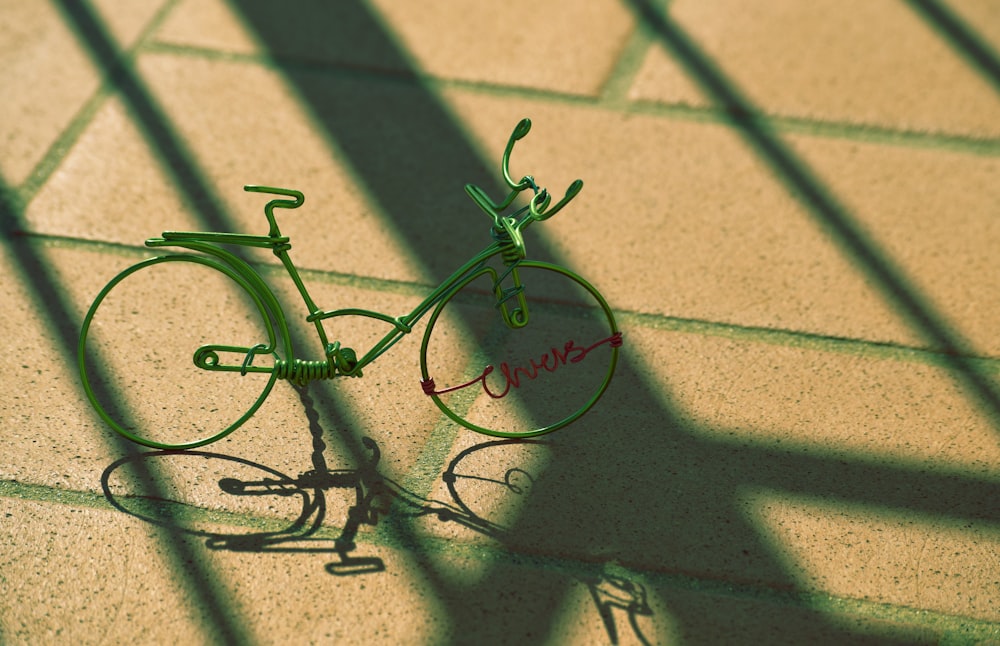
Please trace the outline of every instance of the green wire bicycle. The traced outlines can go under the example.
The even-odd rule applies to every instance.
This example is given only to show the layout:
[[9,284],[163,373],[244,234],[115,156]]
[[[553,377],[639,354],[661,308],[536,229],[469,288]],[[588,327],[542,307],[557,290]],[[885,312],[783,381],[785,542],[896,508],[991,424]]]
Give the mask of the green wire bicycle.
[[[118,274],[100,291],[84,319],[78,347],[78,365],[87,396],[103,420],[124,438],[162,450],[192,448],[219,440],[241,426],[257,411],[279,378],[301,386],[317,380],[359,376],[429,314],[420,349],[420,378],[411,383],[453,421],[480,433],[502,437],[530,437],[560,429],[590,410],[609,386],[618,358],[622,338],[607,302],[591,284],[565,267],[526,259],[523,231],[531,224],[553,216],[581,191],[582,181],[575,180],[558,203],[529,174],[514,182],[508,169],[514,143],[528,134],[531,122],[523,118],[509,137],[500,166],[510,193],[496,204],[477,185],[465,185],[467,194],[490,218],[491,244],[462,265],[407,314],[395,316],[358,308],[324,310],[317,306],[289,256],[289,237],[281,235],[273,210],[300,208],[305,198],[299,190],[249,185],[244,190],[281,196],[266,203],[267,235],[208,232],[166,232],[145,242],[149,248],[173,247],[184,251],[141,261]],[[296,353],[284,308],[264,277],[271,271],[253,265],[222,246],[269,248],[283,266],[306,306],[305,322],[314,324],[322,357],[316,360],[301,359]],[[363,354],[328,335],[327,326],[346,317],[363,317],[390,326]],[[529,189],[531,197],[524,206],[515,206],[516,197]]]

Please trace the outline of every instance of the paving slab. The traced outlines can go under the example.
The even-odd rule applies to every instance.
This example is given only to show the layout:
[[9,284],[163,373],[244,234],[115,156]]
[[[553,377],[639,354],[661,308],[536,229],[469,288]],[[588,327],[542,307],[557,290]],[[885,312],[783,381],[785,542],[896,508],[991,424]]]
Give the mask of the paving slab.
[[[20,185],[42,159],[47,150],[53,146],[98,89],[102,76],[81,41],[55,2],[5,2],[0,51],[0,82],[16,91],[9,92],[0,112],[0,137],[4,142],[0,163],[0,172],[9,184]],[[133,45],[151,19],[164,4],[163,0],[144,0],[137,2],[102,1],[97,3],[95,15],[114,42],[124,50]]]
[[170,625],[172,634],[191,643],[205,642],[197,608],[185,606],[184,590],[174,586],[175,572],[163,559],[150,529],[133,523],[119,514],[71,506],[1,498],[4,519],[2,584],[4,600],[0,626],[4,639],[10,643],[96,641],[157,640],[161,635],[161,626]]
[[[110,462],[116,451],[103,442],[95,440],[105,432],[90,414],[78,382],[74,359],[75,329],[61,329],[57,320],[50,318],[48,309],[58,309],[58,299],[70,297],[62,290],[56,291],[49,300],[42,297],[54,277],[53,273],[26,264],[25,259],[47,264],[50,260],[45,252],[22,242],[22,254],[13,254],[8,246],[0,247],[0,258],[6,278],[0,285],[5,303],[0,323],[7,338],[18,339],[18,358],[8,369],[0,411],[8,428],[1,439],[7,459],[0,466],[4,479],[82,490],[95,487],[100,464]],[[75,311],[67,305],[66,312]]]
[[[556,2],[540,6],[523,0],[506,5],[502,12],[477,2],[430,2],[415,6],[379,1],[368,7],[340,8],[316,14],[314,6],[287,4],[280,9],[264,2],[243,3],[238,10],[214,0],[210,2],[185,2],[176,8],[154,37],[157,43],[204,48],[242,54],[276,56],[322,63],[380,68],[407,74],[418,68],[421,74],[474,83],[546,90],[578,95],[596,95],[610,74],[623,45],[634,29],[634,19],[627,7],[610,1],[581,7],[573,2]],[[359,32],[381,34],[360,42],[350,36]],[[440,37],[445,26],[448,38]]]
[[[684,32],[759,110],[776,116],[860,124],[921,132],[935,132],[996,138],[1000,102],[994,81],[966,61],[962,42],[951,42],[945,32],[923,17],[918,4],[854,2],[799,3],[777,0],[757,4],[751,12],[733,3],[671,2],[667,17]],[[632,98],[703,107],[717,103],[697,90],[698,83],[685,73],[679,81],[678,69],[687,69],[658,47],[652,48],[631,92]],[[972,1],[949,4],[968,15],[971,32],[982,35],[987,47],[996,47],[998,40],[990,28],[996,18],[993,3]]]
[[[996,157],[934,148],[917,150],[859,142],[851,144],[818,138],[791,137],[790,144],[840,199],[857,222],[857,227],[885,263],[896,268],[910,287],[910,292],[926,304],[925,309],[942,320],[942,326],[964,341],[971,353],[995,357],[1000,349],[991,333],[993,313],[1000,310],[993,278],[1000,273],[990,248],[999,233],[994,219],[987,216],[1000,196],[995,179],[1000,171]],[[858,264],[889,302],[893,298],[872,262]],[[841,247],[846,257],[853,255],[847,244]]]

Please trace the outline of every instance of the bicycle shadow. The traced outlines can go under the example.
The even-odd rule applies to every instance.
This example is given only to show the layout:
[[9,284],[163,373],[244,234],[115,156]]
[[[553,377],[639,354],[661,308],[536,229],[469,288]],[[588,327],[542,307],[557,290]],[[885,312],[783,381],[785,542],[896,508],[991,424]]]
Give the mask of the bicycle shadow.
[[[366,437],[361,441],[369,453],[367,461],[355,469],[329,469],[326,463],[324,434],[314,405],[305,388],[298,388],[307,415],[312,442],[311,469],[293,478],[271,467],[243,458],[204,450],[154,451],[132,453],[112,463],[102,472],[101,485],[105,497],[116,509],[150,523],[205,539],[205,546],[212,550],[241,552],[328,553],[338,558],[327,566],[327,571],[336,575],[352,575],[385,571],[384,561],[376,557],[354,555],[357,535],[363,525],[377,525],[379,515],[388,512],[388,505],[381,503],[384,490],[378,468],[381,452],[374,441]],[[339,534],[331,538],[323,528],[328,512],[327,490],[353,491],[353,503],[346,512],[347,519]],[[115,473],[126,466],[126,473],[172,472],[174,485],[170,490],[149,486],[156,483],[129,480],[126,474],[116,479]],[[244,533],[221,532],[209,528],[223,520],[224,525],[246,525],[249,517],[252,530]],[[169,461],[155,470],[133,468],[153,459]],[[181,464],[192,459],[200,460],[194,469]],[[214,485],[208,488],[197,483],[214,479]],[[224,468],[204,460],[222,461],[228,465]],[[248,477],[234,477],[234,472],[253,473]],[[271,504],[260,505],[253,501],[271,499]],[[266,526],[263,531],[252,531],[255,525]],[[274,499],[285,499],[285,504],[275,504]]]
[[[331,574],[348,575],[384,571],[384,564],[380,558],[355,555],[357,534],[363,524],[375,524],[381,509],[376,500],[379,491],[371,486],[370,468],[378,459],[377,447],[373,447],[373,462],[358,469],[329,470],[322,472],[308,471],[294,478],[260,463],[225,454],[198,450],[141,452],[119,459],[106,468],[101,479],[104,496],[116,509],[146,522],[204,539],[206,547],[212,550],[240,552],[325,553],[338,557],[327,569]],[[185,482],[165,498],[143,494],[141,483],[128,483],[124,488],[138,488],[138,492],[125,492],[116,472],[150,460],[174,461],[165,467],[178,473],[185,470],[179,463],[191,459],[208,460],[228,463],[228,470],[263,472],[262,476],[248,478],[222,477],[214,481],[215,494],[225,499],[274,497],[288,501],[277,506],[294,513],[254,517],[248,524],[246,508],[254,505],[231,505],[244,510],[224,512],[228,505],[216,502],[206,509],[191,499],[209,500],[203,487],[200,492],[183,491]],[[346,522],[338,535],[332,537],[323,528],[328,512],[327,491],[332,489],[353,490],[354,503],[349,509]],[[249,532],[220,531],[214,527],[233,519],[237,519],[237,526],[246,527]],[[218,472],[225,468],[215,465],[207,470]],[[203,462],[199,471],[207,469]]]
[[[292,477],[264,464],[226,454],[202,450],[138,452],[116,460],[103,471],[101,482],[105,498],[118,510],[149,523],[202,539],[209,550],[251,553],[315,553],[335,557],[324,566],[329,574],[341,577],[385,572],[385,561],[373,554],[359,555],[358,535],[363,526],[376,527],[382,519],[405,520],[426,517],[468,528],[505,546],[513,530],[491,517],[491,510],[476,509],[477,503],[503,495],[529,497],[536,477],[519,465],[509,466],[497,477],[478,466],[479,459],[469,466],[470,458],[515,445],[545,445],[542,440],[496,440],[476,444],[456,454],[441,477],[449,500],[441,500],[418,494],[379,472],[380,450],[376,442],[366,437],[361,440],[370,453],[368,461],[356,468],[330,469],[324,466],[322,434],[314,432],[313,464],[320,467]],[[639,643],[649,644],[637,620],[652,616],[644,585],[619,574],[597,571],[572,576],[587,589],[612,644],[620,643],[616,613],[625,613],[624,622]],[[141,483],[134,482],[124,485],[116,474],[156,459],[173,463],[157,465],[178,473],[195,471],[198,475],[189,479],[204,480],[203,474],[214,473],[213,484],[199,492],[166,492],[168,497],[145,495]],[[294,512],[268,519],[241,513],[241,509],[255,509],[253,505],[240,505],[240,501],[266,498],[281,500]],[[324,528],[331,507],[328,492],[341,489],[352,500],[339,533]],[[222,501],[205,509],[206,489],[211,489]],[[199,462],[194,470],[187,467],[189,460]],[[234,531],[234,526],[248,528],[247,532]],[[486,463],[497,464],[497,460],[487,456]],[[257,523],[268,526],[255,532]],[[250,472],[248,477],[233,477]]]

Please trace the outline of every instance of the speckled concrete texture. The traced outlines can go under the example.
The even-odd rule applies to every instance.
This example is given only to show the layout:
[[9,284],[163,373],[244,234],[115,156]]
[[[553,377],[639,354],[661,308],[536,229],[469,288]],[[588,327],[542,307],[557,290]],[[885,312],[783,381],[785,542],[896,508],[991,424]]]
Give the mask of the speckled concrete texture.
[[[202,0],[7,0],[0,3],[0,334],[7,342],[0,386],[0,644],[804,644],[1000,644],[1000,254],[1000,10],[993,0],[676,1],[339,3]],[[183,452],[146,450],[111,432],[87,400],[76,363],[80,325],[100,289],[120,271],[153,254],[142,242],[168,229],[267,233],[262,196],[243,192],[243,184],[287,186],[306,193],[302,209],[277,213],[303,280],[321,309],[367,308],[399,317],[489,241],[488,221],[461,190],[470,181],[499,196],[499,163],[508,134],[522,116],[535,124],[511,157],[513,175],[531,173],[558,196],[578,176],[585,188],[566,210],[527,232],[528,256],[568,266],[602,290],[625,336],[621,360],[606,395],[588,415],[553,434],[521,442],[482,437],[442,416],[419,388],[422,324],[357,378],[295,387],[281,381],[241,429],[214,444]],[[172,355],[188,357],[196,323],[239,304],[212,283],[193,277],[178,294],[158,284],[134,310],[197,313],[155,344],[150,371]],[[116,406],[161,413],[204,396],[206,416],[239,396],[237,385],[207,390],[169,378],[114,382]],[[296,343],[310,332],[294,287],[269,251],[244,253],[288,310]],[[386,332],[383,320],[343,318],[326,326],[332,338],[363,348]],[[467,320],[458,322],[444,356],[468,347]],[[135,339],[166,317],[151,316],[126,328]],[[131,355],[105,368],[128,371]]]

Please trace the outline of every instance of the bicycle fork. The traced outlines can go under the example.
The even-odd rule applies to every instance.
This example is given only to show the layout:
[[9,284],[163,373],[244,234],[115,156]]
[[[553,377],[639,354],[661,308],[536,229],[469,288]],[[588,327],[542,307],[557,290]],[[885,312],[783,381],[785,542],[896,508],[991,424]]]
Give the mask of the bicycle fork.
[[[529,310],[525,292],[525,287],[521,280],[517,267],[517,263],[513,263],[503,275],[498,275],[494,270],[490,270],[494,283],[493,287],[496,300],[495,306],[500,312],[504,323],[511,329],[519,329],[525,327],[529,320]],[[513,285],[505,289],[503,283],[509,275]]]

